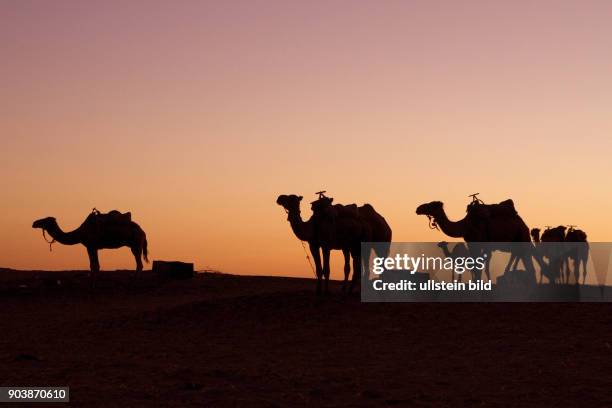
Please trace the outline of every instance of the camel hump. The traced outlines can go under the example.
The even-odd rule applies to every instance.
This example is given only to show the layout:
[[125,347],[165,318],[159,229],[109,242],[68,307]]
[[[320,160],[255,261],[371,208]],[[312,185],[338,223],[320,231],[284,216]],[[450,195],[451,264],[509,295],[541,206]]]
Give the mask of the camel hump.
[[542,235],[541,240],[544,242],[563,242],[565,239],[565,226],[558,226],[558,227],[546,229]]
[[491,205],[491,208],[493,216],[516,216],[517,214],[513,201],[509,199],[498,203],[500,204],[495,204]]
[[513,202],[510,198],[497,204],[483,204],[476,202],[472,203],[468,205],[468,215],[479,218],[509,217],[512,217],[518,215]]
[[122,213],[117,210],[112,210],[107,213],[91,213],[95,218],[97,222],[112,224],[126,224],[131,222],[131,212]]
[[586,242],[587,240],[587,234],[583,231],[579,229],[574,229],[576,230],[572,230],[567,233],[566,240],[570,242]]
[[375,214],[379,215],[378,214],[375,210],[372,205],[366,203],[358,209],[360,213],[364,214],[369,216]]
[[359,216],[359,210],[356,204],[352,204],[346,205],[337,204],[333,206],[335,210],[338,217],[345,218],[358,218]]

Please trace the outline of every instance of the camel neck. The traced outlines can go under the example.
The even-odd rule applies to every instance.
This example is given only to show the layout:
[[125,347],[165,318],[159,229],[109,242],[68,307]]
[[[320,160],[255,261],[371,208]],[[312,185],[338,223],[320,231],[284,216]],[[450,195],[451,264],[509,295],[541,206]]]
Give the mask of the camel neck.
[[441,248],[446,258],[447,257],[451,257],[451,252],[449,250],[448,246],[443,246],[439,247]]
[[46,229],[50,236],[55,240],[60,243],[64,245],[73,245],[81,243],[80,235],[78,229],[68,232],[63,232],[60,228],[57,223],[54,223]]
[[305,241],[310,241],[313,237],[313,233],[312,226],[310,221],[304,222],[301,217],[301,214],[299,210],[289,212],[288,217],[291,227],[294,233],[300,240]]
[[458,221],[450,221],[443,210],[442,210],[440,214],[434,217],[436,223],[445,234],[451,237],[456,238],[463,238],[466,232],[465,223],[465,219]]

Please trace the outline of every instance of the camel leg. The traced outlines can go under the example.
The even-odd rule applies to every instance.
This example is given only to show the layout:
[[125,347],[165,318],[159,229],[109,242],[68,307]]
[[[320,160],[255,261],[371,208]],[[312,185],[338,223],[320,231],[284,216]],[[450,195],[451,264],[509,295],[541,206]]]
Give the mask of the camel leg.
[[342,287],[342,291],[345,292],[348,288],[348,280],[350,273],[350,251],[347,249],[343,249],[342,252],[343,252],[344,260],[344,279]]
[[[532,259],[532,255],[528,253],[529,254],[526,254],[522,255],[521,259],[525,268],[530,283],[531,283],[535,284],[536,280],[536,276],[535,267]],[[540,284],[542,280],[542,276],[540,278]],[[543,274],[543,269],[541,273],[542,274]]]
[[581,263],[579,258],[577,256],[574,260],[574,275],[577,286],[578,285],[580,281],[580,265]]
[[490,271],[491,253],[493,252],[489,251],[486,251],[485,253],[486,257],[485,264],[485,272],[487,279],[487,280],[491,280],[490,275]]
[[353,275],[349,289],[349,293],[351,293],[355,285],[359,284],[361,277],[361,259],[360,248],[358,249],[352,249],[351,253],[353,260]]
[[100,268],[97,249],[91,248],[87,248],[87,250],[90,262],[90,268],[91,274],[90,283],[92,288],[94,288],[96,283],[98,273]]
[[[475,259],[481,256],[485,253],[481,248],[474,245],[470,245],[470,243],[468,243],[468,251],[470,256]],[[480,280],[482,275],[482,271],[478,268],[474,268],[470,271],[471,273],[471,280],[476,281],[476,280]],[[485,261],[485,270],[488,266],[487,267],[488,257]]]
[[583,277],[582,284],[584,285],[586,280],[587,270],[587,260],[583,258],[582,260],[583,268]]
[[143,269],[143,266],[141,257],[142,249],[139,247],[130,247],[131,251],[133,254],[135,258],[136,264],[136,277],[139,277],[140,273]]
[[557,283],[559,280],[559,269],[558,260],[555,256],[551,256],[549,264],[551,273],[553,274],[552,277],[551,283]]
[[523,263],[527,272],[531,274],[526,263],[525,262],[527,258],[530,262],[530,266],[533,271],[533,281],[535,282],[536,278],[535,271],[535,267],[531,258],[533,256],[538,264],[540,268],[540,275],[539,284],[542,284],[543,278],[545,271],[548,267],[540,253],[539,253],[537,248],[533,247],[530,252],[531,254],[528,253],[523,260]]
[[539,284],[542,284],[543,280],[544,273],[544,269],[541,269],[540,277],[539,282]]
[[566,276],[565,272],[564,274],[564,259],[561,255],[559,263],[559,274],[561,283],[569,283],[569,276]]
[[324,294],[328,294],[328,287],[330,272],[330,254],[331,250],[328,248],[323,248],[322,253],[323,251],[323,266],[324,288]]
[[519,258],[515,253],[511,252],[509,261],[508,262],[504,270],[504,274],[505,274],[511,270],[516,270],[518,264]]
[[323,274],[321,263],[321,258],[319,248],[318,246],[311,244],[309,246],[313,260],[315,264],[317,280],[316,291],[317,295],[321,294],[321,282]]
[[517,270],[518,268],[519,263],[520,259],[520,258],[517,254],[515,257],[514,267],[513,265],[513,270]]

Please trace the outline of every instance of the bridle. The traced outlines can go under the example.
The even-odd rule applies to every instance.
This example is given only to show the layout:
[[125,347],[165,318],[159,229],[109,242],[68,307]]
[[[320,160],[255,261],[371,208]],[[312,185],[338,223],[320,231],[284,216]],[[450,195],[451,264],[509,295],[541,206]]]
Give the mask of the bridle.
[[43,227],[42,231],[43,237],[45,241],[49,244],[50,252],[52,251],[52,246],[56,241],[53,237],[53,239],[49,241],[46,236],[45,231],[46,231]]
[[427,215],[427,216],[429,223],[429,227],[430,229],[434,229],[439,230],[439,228],[437,222],[436,222],[434,217],[430,215]]

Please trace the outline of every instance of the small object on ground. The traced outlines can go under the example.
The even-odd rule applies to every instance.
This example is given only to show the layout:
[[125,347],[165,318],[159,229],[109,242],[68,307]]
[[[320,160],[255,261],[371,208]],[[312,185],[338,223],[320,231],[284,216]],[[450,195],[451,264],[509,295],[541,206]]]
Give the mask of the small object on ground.
[[153,264],[152,271],[160,274],[161,276],[172,279],[189,279],[194,277],[194,264],[175,261],[154,261]]
[[16,360],[21,361],[40,361],[40,359],[36,356],[31,354],[23,353],[22,353],[17,356],[16,355]]

